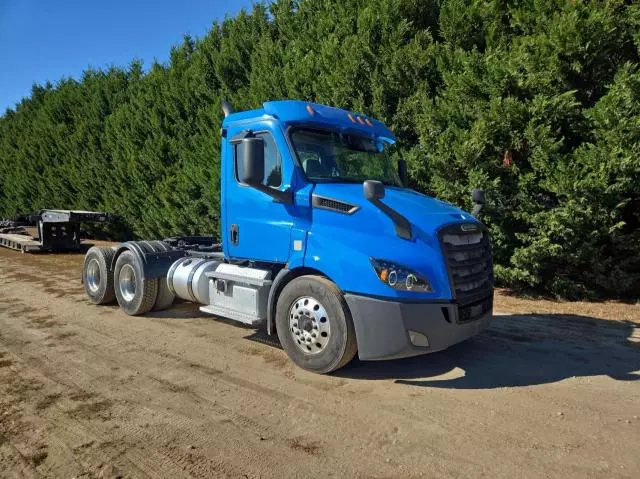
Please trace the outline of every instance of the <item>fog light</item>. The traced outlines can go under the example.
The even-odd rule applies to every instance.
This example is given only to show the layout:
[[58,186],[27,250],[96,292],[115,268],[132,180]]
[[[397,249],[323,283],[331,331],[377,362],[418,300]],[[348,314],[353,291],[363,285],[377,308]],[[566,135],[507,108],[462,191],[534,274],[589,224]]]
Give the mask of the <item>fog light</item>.
[[424,334],[414,331],[408,330],[411,343],[415,346],[422,347],[428,347],[429,345],[428,339]]

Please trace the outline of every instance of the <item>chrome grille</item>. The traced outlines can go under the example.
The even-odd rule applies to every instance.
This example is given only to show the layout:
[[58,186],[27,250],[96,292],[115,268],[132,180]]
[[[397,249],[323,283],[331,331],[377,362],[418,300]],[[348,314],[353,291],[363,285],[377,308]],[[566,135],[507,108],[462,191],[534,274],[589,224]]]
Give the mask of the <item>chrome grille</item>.
[[[489,237],[485,229],[472,224],[455,224],[443,228],[438,234],[445,258],[451,287],[456,301],[461,309],[460,320],[472,320],[490,309],[493,284],[492,258]],[[467,314],[467,309],[474,312],[478,314]],[[479,303],[483,307],[478,307]]]

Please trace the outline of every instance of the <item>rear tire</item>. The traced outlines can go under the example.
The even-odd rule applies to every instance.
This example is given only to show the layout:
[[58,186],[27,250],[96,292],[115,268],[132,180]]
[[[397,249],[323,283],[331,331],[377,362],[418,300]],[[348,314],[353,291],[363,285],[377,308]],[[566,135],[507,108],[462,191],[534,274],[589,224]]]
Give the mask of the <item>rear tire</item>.
[[152,309],[154,311],[161,311],[169,308],[173,303],[175,299],[175,294],[170,289],[167,282],[167,278],[162,277],[158,279],[158,291],[156,300],[154,305]]
[[82,272],[82,281],[84,286],[85,292],[90,300],[95,304],[103,305],[112,303],[115,299],[115,295],[113,277],[113,271],[111,267],[115,254],[115,250],[111,248],[102,248],[93,246],[89,249],[85,256]]
[[277,333],[281,344],[294,363],[303,369],[322,374],[331,372],[341,368],[351,361],[357,352],[357,346],[353,322],[346,301],[337,286],[326,278],[318,276],[302,276],[293,280],[284,287],[277,301],[276,314]]
[[117,258],[113,276],[115,293],[119,306],[129,315],[141,315],[151,310],[155,303],[158,293],[158,279],[146,279],[142,280],[142,271],[140,265],[131,251],[125,251]]

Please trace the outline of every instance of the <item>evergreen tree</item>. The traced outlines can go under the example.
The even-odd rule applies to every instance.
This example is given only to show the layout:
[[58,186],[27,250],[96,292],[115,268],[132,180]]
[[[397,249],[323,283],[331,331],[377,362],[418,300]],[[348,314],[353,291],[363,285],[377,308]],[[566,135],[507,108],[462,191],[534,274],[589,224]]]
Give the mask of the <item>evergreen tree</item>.
[[220,99],[229,99],[236,109],[256,108],[268,99],[297,98],[334,105],[371,115],[387,123],[399,137],[394,156],[408,160],[413,187],[470,209],[470,189],[484,187],[490,202],[484,217],[492,233],[498,282],[506,285],[532,288],[562,296],[640,296],[640,20],[640,4],[630,1],[526,0],[276,0],[215,24],[203,38],[186,38],[172,49],[167,64],[152,64],[146,73],[138,60],[125,67],[86,71],[81,78],[34,86],[30,96],[0,117],[0,216],[8,217],[46,207],[108,210],[120,217],[134,237],[160,237],[176,234],[209,234],[218,231],[220,167]]

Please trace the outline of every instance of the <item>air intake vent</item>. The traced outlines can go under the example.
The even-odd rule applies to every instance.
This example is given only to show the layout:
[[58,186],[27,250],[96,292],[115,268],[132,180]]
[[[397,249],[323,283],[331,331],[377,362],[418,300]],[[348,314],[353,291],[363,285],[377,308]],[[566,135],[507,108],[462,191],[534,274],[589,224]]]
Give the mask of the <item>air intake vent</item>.
[[329,198],[313,195],[312,199],[312,203],[314,207],[328,210],[345,214],[352,214],[356,212],[359,208],[358,206],[341,201]]

